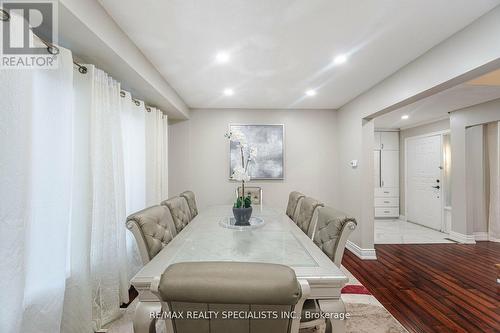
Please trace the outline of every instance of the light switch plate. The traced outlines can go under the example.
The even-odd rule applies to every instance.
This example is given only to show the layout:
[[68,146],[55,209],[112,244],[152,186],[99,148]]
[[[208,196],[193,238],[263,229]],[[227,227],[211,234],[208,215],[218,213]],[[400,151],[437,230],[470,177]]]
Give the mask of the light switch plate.
[[350,166],[353,168],[357,168],[358,164],[358,160],[351,160],[350,162]]

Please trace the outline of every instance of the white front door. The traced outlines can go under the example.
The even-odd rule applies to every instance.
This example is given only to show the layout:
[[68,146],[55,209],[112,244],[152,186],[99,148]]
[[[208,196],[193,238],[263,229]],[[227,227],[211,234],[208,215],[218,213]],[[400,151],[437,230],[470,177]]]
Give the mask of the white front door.
[[406,142],[406,216],[408,220],[437,230],[442,230],[442,211],[443,213],[442,200],[443,181],[442,176],[442,138],[440,134],[426,137],[409,138]]

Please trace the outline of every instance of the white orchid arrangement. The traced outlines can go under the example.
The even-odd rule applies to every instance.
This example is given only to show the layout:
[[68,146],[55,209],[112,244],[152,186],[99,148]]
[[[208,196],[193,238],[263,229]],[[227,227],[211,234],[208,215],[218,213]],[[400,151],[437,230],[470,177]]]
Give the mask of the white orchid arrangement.
[[231,131],[233,132],[226,133],[225,136],[230,142],[234,142],[240,150],[241,158],[241,166],[235,167],[232,176],[231,174],[231,179],[242,182],[242,196],[238,197],[234,205],[235,208],[249,208],[251,205],[251,200],[250,196],[245,197],[245,182],[250,181],[251,177],[250,177],[248,168],[250,163],[256,159],[257,153],[257,148],[249,146],[246,137],[242,132],[238,131]]

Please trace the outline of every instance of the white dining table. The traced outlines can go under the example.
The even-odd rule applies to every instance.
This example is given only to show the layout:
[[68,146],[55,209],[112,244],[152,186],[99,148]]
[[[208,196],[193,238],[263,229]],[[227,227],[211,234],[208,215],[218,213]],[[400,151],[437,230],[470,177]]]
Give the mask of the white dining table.
[[[232,215],[231,205],[225,206],[213,206],[203,210],[165,247],[132,278],[131,283],[137,289],[139,301],[135,312],[133,324],[135,333],[147,333],[154,332],[154,321],[151,314],[160,310],[161,306],[158,299],[150,290],[151,283],[155,277],[159,277],[169,265],[180,262],[207,261],[227,261],[271,263],[287,265],[294,270],[298,279],[308,280],[311,290],[310,298],[317,299],[324,313],[345,313],[345,307],[341,299],[341,288],[349,281],[345,275],[284,212],[268,207],[254,206],[252,216],[258,217],[264,220],[264,225],[256,229],[246,230],[229,229],[221,226],[220,222]],[[345,332],[345,321],[331,318],[333,332]]]

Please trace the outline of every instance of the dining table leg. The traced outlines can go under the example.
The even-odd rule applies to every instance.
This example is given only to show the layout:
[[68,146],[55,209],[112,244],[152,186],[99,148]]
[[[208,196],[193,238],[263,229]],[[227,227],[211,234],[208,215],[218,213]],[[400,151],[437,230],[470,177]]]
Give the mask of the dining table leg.
[[[346,318],[345,320],[346,309],[342,299],[338,298],[339,299],[319,299],[318,302],[322,312],[330,314],[331,318],[329,319],[330,321],[332,330],[330,331],[333,333],[346,333]],[[335,315],[336,313],[338,316],[337,318]]]
[[161,311],[161,304],[158,300],[153,294],[148,291],[143,291],[139,290],[139,302],[136,308],[133,320],[133,327],[134,333],[155,333],[156,331],[155,327],[156,321],[153,314],[157,313]]

